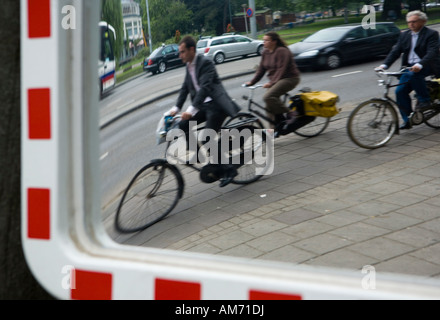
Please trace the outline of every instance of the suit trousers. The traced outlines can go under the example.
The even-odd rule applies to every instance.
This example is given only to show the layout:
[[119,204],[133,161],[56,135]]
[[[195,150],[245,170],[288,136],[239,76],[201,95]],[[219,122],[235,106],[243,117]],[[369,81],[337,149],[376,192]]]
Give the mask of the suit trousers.
[[[209,102],[204,104],[202,108],[189,120],[184,120],[179,123],[179,128],[185,133],[186,137],[187,144],[187,148],[191,147],[189,143],[190,134],[194,134],[190,129],[190,122],[195,122],[198,124],[205,123],[205,129],[211,129],[218,133],[221,128],[223,123],[227,117],[225,113],[212,102]],[[206,137],[200,136],[202,137],[194,137],[199,139],[199,141],[203,141],[203,144],[208,142],[210,140],[206,140]],[[201,131],[197,131],[197,134],[203,134],[203,130]],[[196,150],[191,150],[198,152],[198,145]]]
[[416,73],[410,71],[406,72],[401,76],[400,80],[399,85],[396,90],[396,99],[402,118],[405,123],[408,121],[410,115],[413,111],[412,106],[412,102],[410,94],[413,90],[416,92],[416,96],[419,102],[419,103],[430,102],[430,96],[429,91],[427,87],[425,79],[427,76],[431,75],[431,71],[429,67],[424,67],[420,72]]
[[[204,104],[201,110],[189,120],[184,120],[179,123],[179,128],[186,133],[187,149],[191,147],[189,144],[189,135],[194,133],[191,132],[190,122],[194,120],[198,124],[205,123],[205,129],[212,129],[218,134],[227,116],[223,110],[215,105],[212,101]],[[207,172],[216,175],[218,179],[232,170],[236,170],[240,165],[222,164],[223,158],[219,151],[221,150],[221,141],[218,141],[218,157],[216,160],[217,164],[208,164],[203,168],[209,168]],[[203,137],[196,137],[204,144],[209,141],[209,137]],[[198,154],[199,150],[199,146],[197,143],[197,150],[193,150]],[[206,159],[197,159],[200,161],[204,161]],[[196,133],[200,134],[202,132],[199,131]],[[203,175],[203,169],[201,175]]]

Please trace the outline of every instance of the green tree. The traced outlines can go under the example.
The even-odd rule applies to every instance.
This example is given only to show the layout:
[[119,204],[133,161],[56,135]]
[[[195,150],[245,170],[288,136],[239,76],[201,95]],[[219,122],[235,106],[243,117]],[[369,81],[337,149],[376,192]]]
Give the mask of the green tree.
[[123,51],[124,43],[124,28],[123,21],[121,0],[101,0],[101,19],[107,22],[115,28],[116,34],[116,41],[114,45],[115,56],[118,61]]
[[408,10],[410,11],[417,10],[422,10],[422,4],[426,1],[420,0],[409,0],[407,4],[408,4],[409,8]]
[[[183,34],[191,33],[194,29],[193,24],[193,14],[187,7],[184,1],[178,0],[162,1],[164,0],[148,0],[152,38],[153,46],[164,42],[173,38],[178,30]],[[140,4],[142,12],[144,28],[144,33],[148,36],[148,20],[146,6],[146,0],[137,0]]]
[[257,8],[261,9],[265,7],[269,8],[274,11],[282,11],[289,12],[295,10],[295,2],[297,1],[287,0],[256,0],[255,3]]
[[401,0],[385,0],[383,6],[382,19],[386,20],[390,20],[399,19],[402,17],[401,9],[402,11]]

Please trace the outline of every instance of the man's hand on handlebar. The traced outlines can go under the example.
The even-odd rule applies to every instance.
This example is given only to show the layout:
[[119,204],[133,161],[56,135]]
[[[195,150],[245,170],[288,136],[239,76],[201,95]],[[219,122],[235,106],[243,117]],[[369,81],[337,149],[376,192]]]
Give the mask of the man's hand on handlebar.
[[244,87],[248,87],[257,88],[261,87],[266,88],[271,88],[273,84],[267,83],[263,85],[253,85],[252,82],[246,82],[241,86]]
[[184,120],[190,120],[192,118],[192,114],[188,112],[183,112],[181,115],[181,119]]
[[409,69],[411,72],[417,73],[421,71],[422,69],[420,65],[416,64]]

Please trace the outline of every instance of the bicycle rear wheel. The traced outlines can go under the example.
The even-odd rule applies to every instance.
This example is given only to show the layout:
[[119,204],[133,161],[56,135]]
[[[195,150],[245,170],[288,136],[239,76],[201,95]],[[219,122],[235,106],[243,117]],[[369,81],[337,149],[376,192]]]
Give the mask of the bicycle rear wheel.
[[436,129],[440,129],[440,109],[437,103],[436,107],[437,105],[436,109],[431,110],[426,114],[425,115],[425,124],[430,127]]
[[115,221],[115,226],[116,230],[122,233],[128,233],[140,231],[145,229],[162,219],[172,211],[183,194],[184,184],[182,176],[176,167],[169,164],[164,160],[154,160],[138,171],[128,185],[122,197],[117,209]]
[[370,149],[375,149],[383,146],[389,142],[398,129],[398,116],[395,109],[393,107],[388,101],[377,99],[373,99],[362,103],[355,108],[350,115],[347,124],[347,131],[350,138],[355,144],[363,148]]
[[[311,121],[308,119],[306,119],[310,117],[304,116],[306,117],[301,117],[308,123],[295,130],[294,129],[294,133],[300,136],[305,137],[315,137],[319,135],[326,130],[330,122],[330,118],[324,117],[315,117],[315,119]],[[303,120],[300,118],[296,121],[300,122]]]
[[[245,126],[238,128],[235,134],[229,134],[229,155],[231,163],[237,166],[238,175],[233,179],[232,183],[241,185],[253,183],[258,180],[263,176],[271,173],[273,169],[274,155],[273,134],[269,135],[267,130],[252,126]],[[224,139],[224,136],[220,137]]]

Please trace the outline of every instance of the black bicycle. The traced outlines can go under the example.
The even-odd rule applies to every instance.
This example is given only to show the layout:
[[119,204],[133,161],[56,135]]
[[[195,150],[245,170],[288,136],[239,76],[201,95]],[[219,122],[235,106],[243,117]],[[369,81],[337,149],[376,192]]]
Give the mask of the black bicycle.
[[[183,176],[177,165],[184,165],[200,172],[200,179],[206,183],[212,183],[219,180],[219,165],[210,165],[208,159],[212,154],[211,150],[207,150],[205,145],[198,143],[196,148],[188,148],[185,134],[180,130],[176,129],[180,116],[172,117],[170,128],[162,133],[167,135],[165,158],[153,160],[137,172],[128,185],[123,194],[116,211],[115,224],[116,230],[122,233],[131,233],[143,230],[163,219],[175,208],[179,201],[183,197],[185,184]],[[226,146],[223,156],[232,164],[236,166],[238,174],[232,181],[233,184],[247,184],[257,181],[263,176],[269,174],[273,168],[273,134],[267,130],[263,130],[254,124],[259,122],[255,116],[249,115],[244,120],[231,122],[227,121],[218,134],[218,146]],[[196,126],[194,134],[198,135],[205,127],[202,126]]]
[[[401,84],[393,84],[393,79],[398,78],[408,69],[404,68],[397,72],[389,72],[381,70],[375,70],[379,76],[386,76],[385,80],[379,80],[378,85],[384,87],[384,94],[382,98],[373,98],[358,105],[351,113],[348,119],[347,126],[347,132],[352,142],[360,147],[368,149],[374,149],[379,148],[387,144],[395,134],[399,134],[398,103],[389,96],[389,90]],[[411,125],[416,126],[424,123],[430,127],[440,129],[440,103],[433,94],[432,99],[431,108],[423,111],[416,111],[411,114],[409,118]],[[427,84],[431,91],[434,87],[439,85],[428,79]]]
[[[228,124],[248,119],[253,119],[256,127],[263,128],[266,126],[262,122],[270,123],[274,126],[280,125],[268,116],[266,108],[254,100],[255,89],[264,87],[261,85],[251,86],[241,85],[250,90],[250,96],[244,95],[242,99],[248,101],[247,108],[248,108],[247,112],[242,112],[229,120]],[[316,117],[301,115],[295,121],[295,126],[294,133],[300,136],[309,138],[318,136],[326,130],[330,122],[330,118],[326,117]],[[284,94],[284,104],[294,98],[295,96],[292,97],[288,94]],[[303,88],[296,97],[299,97],[302,93],[311,91],[307,88]]]

